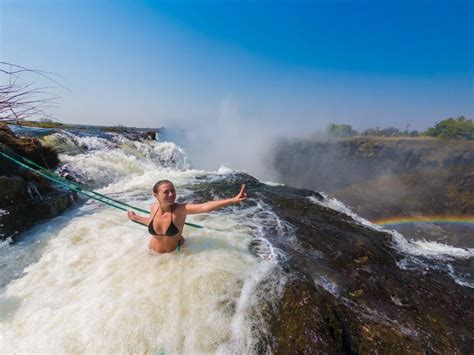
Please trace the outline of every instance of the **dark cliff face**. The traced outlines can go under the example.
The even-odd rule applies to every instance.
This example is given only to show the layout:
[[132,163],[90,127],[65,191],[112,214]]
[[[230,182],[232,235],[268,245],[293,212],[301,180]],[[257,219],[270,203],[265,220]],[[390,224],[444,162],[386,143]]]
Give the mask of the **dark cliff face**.
[[[474,215],[474,141],[446,141],[424,138],[408,139],[355,138],[330,141],[311,141],[307,140],[281,142],[275,150],[273,165],[279,176],[280,181],[287,184],[326,192],[352,207],[355,212],[369,220],[402,216],[449,215]],[[400,227],[403,233],[418,238],[426,238],[455,245],[473,247],[472,228],[453,226],[412,226]]]
[[276,170],[281,181],[293,186],[304,187],[327,192],[332,192],[351,185],[389,175],[399,175],[419,171],[428,171],[432,169],[460,168],[471,169],[474,163],[474,142],[466,141],[445,141],[421,138],[413,139],[398,139],[355,138],[331,141],[302,140],[294,141],[281,141],[276,147],[273,159],[273,166]]

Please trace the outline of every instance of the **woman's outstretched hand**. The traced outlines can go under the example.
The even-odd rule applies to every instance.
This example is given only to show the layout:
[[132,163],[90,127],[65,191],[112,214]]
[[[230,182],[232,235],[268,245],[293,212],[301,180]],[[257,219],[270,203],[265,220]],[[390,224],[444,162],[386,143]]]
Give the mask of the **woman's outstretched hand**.
[[242,184],[240,192],[234,197],[235,204],[236,203],[241,202],[247,199],[246,187],[245,184]]
[[127,213],[128,218],[133,221],[137,215],[134,211],[128,210]]

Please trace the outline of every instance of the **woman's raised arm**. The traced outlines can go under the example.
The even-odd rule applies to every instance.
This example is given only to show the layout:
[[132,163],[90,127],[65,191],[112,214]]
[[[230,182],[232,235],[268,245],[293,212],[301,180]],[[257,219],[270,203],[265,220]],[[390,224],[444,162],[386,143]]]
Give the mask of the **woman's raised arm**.
[[192,204],[188,203],[183,205],[184,211],[187,214],[196,214],[208,212],[224,207],[237,203],[241,202],[247,199],[247,195],[245,187],[245,184],[242,184],[240,192],[236,196],[232,198],[220,200],[211,201],[199,204]]

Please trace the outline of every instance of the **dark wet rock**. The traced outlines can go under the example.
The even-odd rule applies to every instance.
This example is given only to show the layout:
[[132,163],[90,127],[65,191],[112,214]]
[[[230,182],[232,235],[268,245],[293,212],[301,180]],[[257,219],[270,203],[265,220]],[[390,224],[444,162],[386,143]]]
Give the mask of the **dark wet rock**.
[[[0,125],[0,151],[10,154],[18,154],[33,161],[42,166],[49,169],[54,169],[59,163],[58,155],[53,148],[42,145],[38,139],[33,137],[23,137],[14,135],[8,127],[4,125]],[[2,157],[2,163],[0,166],[0,175],[16,174],[22,169],[17,165],[9,161]]]
[[130,130],[126,130],[122,132],[119,133],[128,139],[132,141],[157,140],[156,139],[157,131],[148,131],[142,132],[144,131]]
[[155,131],[148,131],[144,133],[144,135],[145,139],[150,140],[156,140],[156,138],[157,132]]
[[17,176],[0,176],[0,189],[1,193],[0,198],[0,208],[11,204],[18,200],[23,200],[26,196],[26,182],[24,178]]
[[[281,269],[282,278],[287,279],[277,301],[270,303],[264,297],[247,311],[248,317],[257,317],[266,324],[269,331],[257,328],[253,330],[259,339],[255,347],[255,352],[284,354],[291,353],[387,353],[391,354],[420,353],[470,353],[474,347],[474,334],[471,327],[474,322],[474,289],[455,283],[449,269],[443,262],[417,256],[410,256],[397,250],[392,235],[368,228],[354,221],[351,217],[313,202],[307,197],[316,195],[313,191],[264,185],[245,175],[232,175],[229,182],[208,182],[208,190],[212,190],[214,196],[229,195],[238,183],[247,182],[249,196],[257,196],[269,204],[279,217],[294,227],[294,237],[277,228],[268,228],[265,237],[276,247],[282,250],[287,256],[275,269]],[[268,279],[263,279],[257,287],[257,293],[270,294]],[[467,272],[472,272],[472,258],[460,262]],[[276,277],[273,272],[268,278]]]
[[83,177],[69,165],[65,164],[56,169],[56,173],[65,179],[76,183],[80,183],[80,182],[85,180],[85,178]]
[[77,195],[68,191],[62,191],[58,190],[51,193],[46,197],[26,200],[20,200],[15,203],[3,208],[0,214],[0,239],[12,238],[15,241],[18,235],[22,232],[28,229],[37,222],[58,216],[68,208],[73,205],[77,198]]
[[272,352],[278,354],[288,354],[292,353],[305,354],[328,353],[343,353],[344,348],[340,322],[337,315],[334,311],[335,305],[331,298],[324,289],[318,289],[307,275],[293,273],[292,278],[286,285],[278,307],[269,313],[270,335],[267,340],[268,346]]
[[[0,240],[11,237],[14,241],[19,233],[26,230],[39,221],[57,216],[69,207],[77,198],[76,194],[54,186],[47,180],[1,156],[0,171]],[[0,125],[0,151],[16,158],[24,157],[48,169],[53,169],[58,166],[59,160],[56,152],[53,148],[42,145],[40,141],[33,137],[26,137],[14,135],[7,126]]]
[[[283,245],[289,255],[295,255],[289,264],[290,270],[305,273],[320,285],[328,281],[335,285],[332,303],[328,305],[339,317],[343,352],[356,352],[408,353],[413,352],[461,353],[468,352],[474,344],[474,338],[470,325],[474,320],[474,311],[469,305],[474,304],[474,293],[472,289],[456,284],[448,273],[438,270],[436,266],[426,269],[403,270],[397,264],[405,257],[394,249],[391,235],[373,231],[355,223],[347,216],[314,204],[302,197],[287,200],[274,196],[270,196],[279,215],[296,227],[296,236],[304,251],[296,251]],[[321,253],[321,258],[315,261],[312,255],[314,249]],[[432,260],[426,260],[426,264],[433,264]]]

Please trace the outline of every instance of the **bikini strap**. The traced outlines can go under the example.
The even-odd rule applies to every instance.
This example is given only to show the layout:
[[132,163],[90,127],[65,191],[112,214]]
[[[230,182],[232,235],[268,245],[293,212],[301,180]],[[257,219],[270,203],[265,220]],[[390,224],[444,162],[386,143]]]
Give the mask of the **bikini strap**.
[[158,206],[150,222],[151,223],[152,223],[159,209],[159,206]]

